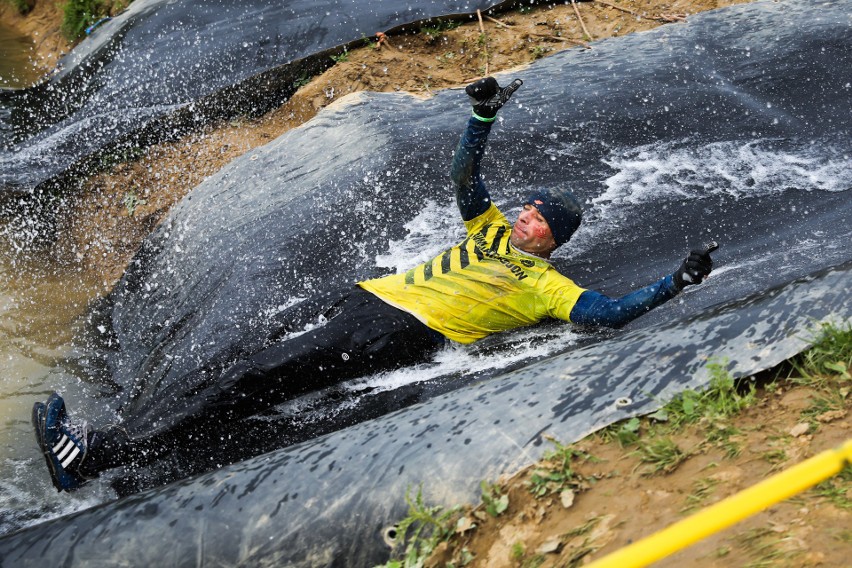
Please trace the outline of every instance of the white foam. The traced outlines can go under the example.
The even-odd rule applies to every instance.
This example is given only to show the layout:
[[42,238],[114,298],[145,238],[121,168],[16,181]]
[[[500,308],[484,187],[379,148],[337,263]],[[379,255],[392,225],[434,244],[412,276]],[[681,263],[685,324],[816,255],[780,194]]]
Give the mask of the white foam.
[[844,191],[852,188],[852,170],[848,167],[849,157],[835,154],[823,144],[804,145],[794,149],[776,149],[777,142],[768,138],[748,142],[736,141],[717,142],[697,147],[683,147],[683,142],[650,144],[609,156],[603,161],[617,172],[605,181],[606,191],[591,201],[602,213],[617,206],[642,204],[670,200],[695,199],[716,195],[725,195],[740,199],[780,193],[795,188],[807,191]]
[[377,267],[393,269],[397,273],[401,273],[436,256],[448,248],[464,239],[465,230],[455,203],[451,202],[440,203],[433,200],[428,200],[421,211],[403,227],[407,230],[406,236],[400,240],[390,240],[387,253],[378,255],[375,260]]
[[511,340],[512,349],[499,348],[484,352],[479,346],[473,345],[450,344],[438,352],[430,362],[350,381],[342,386],[353,393],[366,390],[367,396],[444,376],[461,375],[469,376],[484,372],[507,368],[516,363],[541,358],[564,351],[570,346],[576,343],[580,336],[571,330],[570,326],[553,325],[546,332],[539,326],[513,331],[499,339]]

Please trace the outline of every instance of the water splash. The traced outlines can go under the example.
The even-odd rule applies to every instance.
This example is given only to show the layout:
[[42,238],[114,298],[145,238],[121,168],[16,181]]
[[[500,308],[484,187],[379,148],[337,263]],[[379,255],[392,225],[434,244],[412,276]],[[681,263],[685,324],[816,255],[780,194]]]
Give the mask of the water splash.
[[769,195],[794,189],[835,192],[848,190],[852,184],[852,172],[849,167],[849,156],[833,150],[831,142],[815,144],[810,141],[796,144],[778,140],[760,139],[751,141],[727,141],[687,147],[688,141],[652,144],[614,154],[603,161],[617,172],[605,181],[606,190],[591,201],[604,218],[606,213],[619,207],[671,200],[696,199],[720,195],[729,196],[737,199]]

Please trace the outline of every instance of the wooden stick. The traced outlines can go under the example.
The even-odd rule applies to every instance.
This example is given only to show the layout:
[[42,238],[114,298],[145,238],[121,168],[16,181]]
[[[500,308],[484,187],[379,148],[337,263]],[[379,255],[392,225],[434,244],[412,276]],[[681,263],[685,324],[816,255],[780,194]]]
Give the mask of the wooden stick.
[[568,42],[588,49],[592,49],[592,47],[587,43],[583,41],[569,38],[564,38],[557,36],[539,34],[543,37],[550,38],[557,40]]
[[[675,22],[681,22],[686,21],[686,14],[674,14],[662,13],[652,18],[652,19],[668,23]],[[643,16],[636,12],[610,3],[603,0],[591,0],[609,7],[629,14],[641,19]]]
[[489,74],[489,57],[487,45],[487,38],[485,30],[481,13],[479,9],[477,9],[477,14],[479,22],[480,29],[482,34],[485,41],[484,46],[486,62],[485,65],[485,74],[486,78]]
[[602,0],[592,0],[602,4],[614,9],[630,14],[638,18],[642,18],[642,16],[636,12],[629,9],[618,6]]
[[572,5],[579,21],[584,32],[586,37],[590,40],[594,39],[590,33],[589,33],[583,21],[576,3],[575,0],[571,0]]
[[[590,45],[584,41],[558,36],[551,34],[546,34],[534,32],[526,32],[530,35],[557,41],[562,41],[572,43],[588,49],[592,49]],[[485,15],[485,19],[489,20],[497,24],[510,28],[516,27],[512,24],[508,24],[497,19]]]
[[500,20],[486,15],[484,18],[499,25],[501,25],[505,27],[510,28],[515,27],[511,24],[508,24]]

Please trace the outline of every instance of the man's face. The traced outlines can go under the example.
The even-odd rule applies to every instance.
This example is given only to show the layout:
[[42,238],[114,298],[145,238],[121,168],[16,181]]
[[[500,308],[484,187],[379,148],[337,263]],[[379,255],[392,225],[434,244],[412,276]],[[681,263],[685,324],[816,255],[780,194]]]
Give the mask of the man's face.
[[525,252],[547,258],[556,247],[555,239],[546,220],[534,206],[526,204],[521,212],[513,228],[510,239],[511,243],[517,248]]

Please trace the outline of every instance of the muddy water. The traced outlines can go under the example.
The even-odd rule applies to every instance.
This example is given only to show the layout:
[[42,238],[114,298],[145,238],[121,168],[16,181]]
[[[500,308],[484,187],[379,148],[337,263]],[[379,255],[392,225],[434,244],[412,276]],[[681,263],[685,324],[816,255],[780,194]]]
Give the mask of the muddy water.
[[32,64],[30,58],[33,46],[31,39],[19,33],[0,20],[0,88],[22,88],[33,84],[39,77],[40,73]]
[[4,235],[0,235],[0,534],[25,526],[35,518],[67,512],[81,507],[88,497],[64,499],[52,488],[42,456],[37,449],[30,421],[31,409],[34,401],[44,399],[54,389],[61,390],[69,399],[69,404],[85,396],[86,388],[74,370],[71,341],[87,303],[98,294],[98,284],[75,270],[56,266],[49,257],[26,248],[15,248]]

